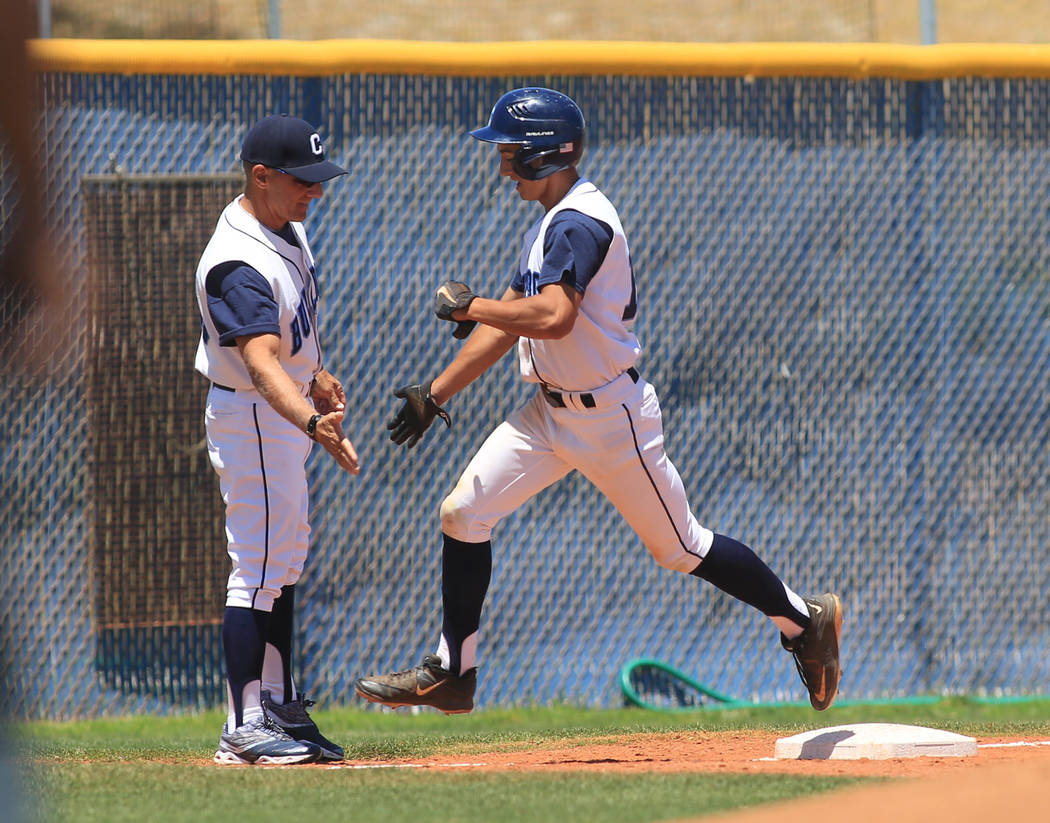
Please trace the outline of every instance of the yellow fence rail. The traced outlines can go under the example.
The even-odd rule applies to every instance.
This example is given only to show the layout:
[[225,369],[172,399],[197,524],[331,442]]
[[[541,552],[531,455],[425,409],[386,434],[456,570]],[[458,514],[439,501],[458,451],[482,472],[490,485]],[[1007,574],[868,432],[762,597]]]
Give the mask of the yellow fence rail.
[[467,43],[371,40],[284,41],[280,40],[188,41],[51,39],[30,41],[29,54],[37,71],[133,74],[174,74],[322,76],[356,73],[452,76],[589,75],[667,76],[842,77],[858,79],[873,77],[919,80],[959,77],[1050,77],[1050,45],[953,44],[939,45],[768,43],[741,44],[561,41]]

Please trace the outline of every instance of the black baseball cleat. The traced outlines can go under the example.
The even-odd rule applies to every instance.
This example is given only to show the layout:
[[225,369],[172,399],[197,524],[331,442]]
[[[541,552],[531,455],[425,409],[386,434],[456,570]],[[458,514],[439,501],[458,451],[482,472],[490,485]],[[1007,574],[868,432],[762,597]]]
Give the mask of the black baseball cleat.
[[782,634],[781,641],[783,648],[792,653],[799,674],[808,691],[812,707],[819,712],[831,706],[836,696],[841,676],[839,660],[839,642],[842,620],[842,607],[838,595],[827,593],[816,597],[804,599],[810,614],[810,624],[799,637],[789,640]]
[[263,710],[268,718],[294,740],[314,744],[321,750],[321,759],[325,761],[340,761],[344,759],[344,752],[343,748],[324,737],[306,709],[314,705],[314,701],[308,700],[301,694],[293,701],[283,704],[278,704],[273,701],[269,690],[261,690]]
[[367,700],[393,707],[424,705],[436,708],[447,714],[468,713],[473,709],[476,684],[476,667],[459,677],[442,667],[440,658],[435,655],[427,655],[420,665],[408,670],[384,675],[370,676],[356,680],[355,686],[357,694]]
[[224,725],[218,749],[213,758],[215,762],[224,765],[288,765],[317,762],[322,756],[320,748],[314,744],[295,740],[264,715],[258,719],[247,723],[232,732]]

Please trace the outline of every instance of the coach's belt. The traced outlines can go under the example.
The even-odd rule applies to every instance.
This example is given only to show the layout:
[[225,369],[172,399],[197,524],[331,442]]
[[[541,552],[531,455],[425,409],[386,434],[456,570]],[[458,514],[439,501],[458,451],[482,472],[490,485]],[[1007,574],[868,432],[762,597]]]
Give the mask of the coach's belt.
[[[232,393],[245,392],[254,392],[255,388],[238,389],[213,382],[212,381],[211,386],[216,389],[226,392]],[[309,392],[309,385],[304,386],[303,384],[295,383],[301,395],[308,396]]]
[[[567,408],[566,397],[578,399],[578,404],[588,409],[597,407],[598,403],[593,392],[564,392],[552,390],[544,384],[540,384],[542,395],[549,405],[556,408]],[[625,372],[631,379],[633,383],[638,383],[639,375],[634,367],[630,367]]]

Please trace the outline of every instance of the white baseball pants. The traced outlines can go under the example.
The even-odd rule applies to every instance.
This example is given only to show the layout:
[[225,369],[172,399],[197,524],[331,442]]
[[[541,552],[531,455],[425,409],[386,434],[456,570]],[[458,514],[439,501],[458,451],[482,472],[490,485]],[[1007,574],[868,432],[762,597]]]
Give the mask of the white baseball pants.
[[308,494],[305,465],[313,443],[305,434],[278,414],[263,398],[253,391],[230,392],[211,387],[205,413],[209,458],[219,477],[221,494],[226,508],[226,535],[232,567],[228,580],[226,605],[269,611],[284,585],[292,585],[300,578],[307,556],[310,532]]
[[540,392],[493,431],[465,469],[452,493],[441,504],[442,531],[455,539],[473,543],[488,541],[496,524],[542,490],[576,468],[612,502],[660,565],[686,574],[696,568],[712,544],[713,532],[700,525],[692,514],[680,476],[665,453],[661,411],[655,389],[642,379],[636,383],[624,375],[581,402],[578,394],[563,393],[565,407],[553,408]]

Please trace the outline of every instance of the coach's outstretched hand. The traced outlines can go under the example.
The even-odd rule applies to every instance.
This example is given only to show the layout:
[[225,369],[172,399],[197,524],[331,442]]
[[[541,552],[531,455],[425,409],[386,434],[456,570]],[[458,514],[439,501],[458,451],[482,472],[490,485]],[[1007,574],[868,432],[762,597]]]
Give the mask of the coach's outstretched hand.
[[358,455],[352,443],[343,431],[342,424],[344,417],[343,408],[323,415],[316,425],[314,439],[334,458],[341,468],[350,473],[356,475],[360,473],[360,463]]
[[387,424],[391,440],[398,445],[405,444],[410,449],[416,444],[438,415],[445,423],[447,427],[451,427],[451,419],[447,412],[436,404],[430,393],[431,381],[425,384],[404,386],[393,391],[396,397],[404,399],[402,407]]

